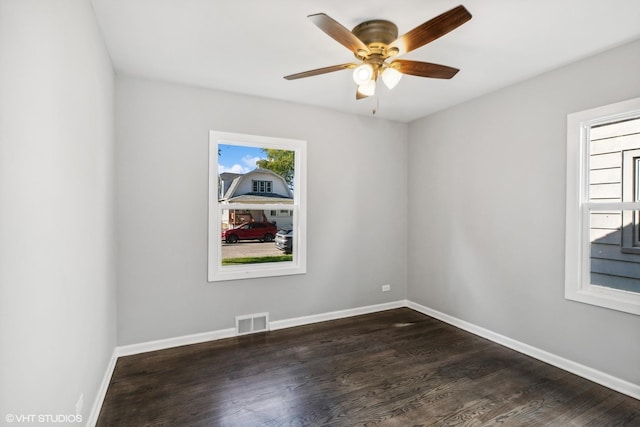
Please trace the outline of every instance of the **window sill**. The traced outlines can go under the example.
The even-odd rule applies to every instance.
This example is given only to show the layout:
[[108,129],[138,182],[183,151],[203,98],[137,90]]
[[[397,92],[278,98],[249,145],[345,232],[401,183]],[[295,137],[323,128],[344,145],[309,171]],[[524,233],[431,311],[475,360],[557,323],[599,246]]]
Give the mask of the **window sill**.
[[575,301],[633,314],[640,315],[640,295],[636,293],[608,288],[599,286],[589,285],[584,288],[572,290],[566,289],[565,296],[566,299]]

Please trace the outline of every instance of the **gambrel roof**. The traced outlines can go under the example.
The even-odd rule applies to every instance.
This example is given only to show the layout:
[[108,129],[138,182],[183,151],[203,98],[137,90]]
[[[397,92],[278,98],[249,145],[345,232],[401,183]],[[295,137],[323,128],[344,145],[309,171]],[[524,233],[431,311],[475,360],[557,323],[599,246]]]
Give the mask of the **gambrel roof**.
[[[232,181],[220,201],[228,203],[232,202],[239,203],[285,203],[289,204],[293,202],[293,194],[286,181],[283,177],[270,170],[262,168],[258,168],[245,174],[224,173],[220,175],[220,179],[224,182]],[[251,182],[255,180],[262,181],[269,180],[273,182],[272,188],[272,192],[253,192]]]

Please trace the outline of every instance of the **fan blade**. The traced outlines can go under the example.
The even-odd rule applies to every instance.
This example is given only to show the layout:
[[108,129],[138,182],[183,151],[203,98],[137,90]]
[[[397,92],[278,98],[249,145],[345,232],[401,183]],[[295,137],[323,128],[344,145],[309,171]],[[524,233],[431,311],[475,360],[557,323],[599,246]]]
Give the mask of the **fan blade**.
[[368,53],[369,51],[368,47],[350,31],[339,23],[324,13],[309,15],[308,18],[320,29],[335,40],[356,54],[361,50]]
[[451,79],[459,70],[459,69],[438,64],[399,59],[391,62],[390,66],[396,69],[401,73],[411,75],[422,77],[445,79]]
[[288,80],[293,80],[308,77],[319,75],[323,74],[342,70],[356,67],[359,64],[351,63],[337,65],[316,69],[294,74],[283,77]]
[[390,44],[388,48],[397,48],[399,51],[398,55],[402,55],[420,47],[448,33],[466,22],[473,17],[464,6],[460,5],[422,24],[405,34],[401,36]]

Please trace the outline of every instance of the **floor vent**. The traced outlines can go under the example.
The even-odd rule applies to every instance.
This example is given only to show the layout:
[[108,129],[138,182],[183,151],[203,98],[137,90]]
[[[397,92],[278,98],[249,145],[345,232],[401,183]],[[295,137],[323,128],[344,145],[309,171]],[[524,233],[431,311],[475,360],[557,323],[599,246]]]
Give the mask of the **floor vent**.
[[246,315],[240,316],[236,316],[236,335],[242,335],[259,332],[263,332],[268,331],[268,313],[259,313],[257,314]]

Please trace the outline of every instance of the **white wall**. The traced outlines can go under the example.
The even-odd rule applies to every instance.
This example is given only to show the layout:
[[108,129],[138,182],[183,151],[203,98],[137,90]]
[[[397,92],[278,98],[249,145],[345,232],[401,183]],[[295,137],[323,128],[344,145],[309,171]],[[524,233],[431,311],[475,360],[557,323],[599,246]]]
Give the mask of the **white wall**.
[[409,223],[423,223],[422,233],[408,233],[408,298],[415,302],[636,384],[640,384],[640,317],[564,299],[564,271],[566,140],[566,117],[569,113],[640,96],[640,42],[635,42],[433,115],[410,124],[409,163]]
[[[118,344],[123,345],[233,327],[235,315],[269,312],[272,321],[404,299],[406,295],[406,180],[408,125],[366,117],[354,116],[265,99],[119,76],[116,85],[118,268]],[[308,140],[308,273],[304,275],[223,282],[207,283],[207,211],[208,135],[210,129],[251,134]],[[381,294],[381,284],[393,284],[391,292]]]
[[3,424],[7,414],[75,414],[77,400],[83,394],[84,408],[81,414],[86,420],[115,346],[115,301],[113,165],[113,109],[114,75],[89,3],[83,0],[1,0],[0,5],[0,413]]

